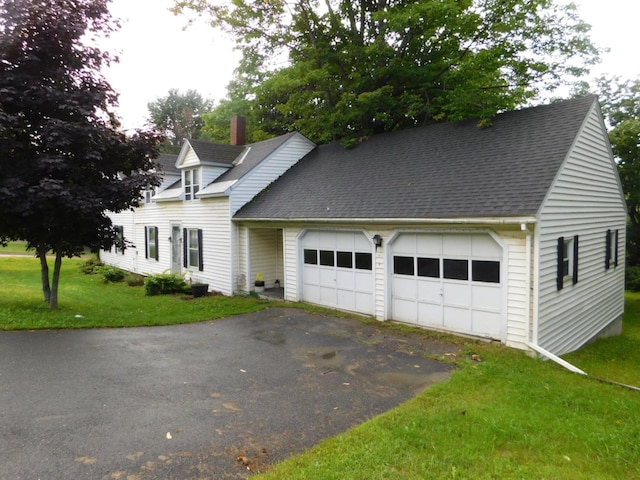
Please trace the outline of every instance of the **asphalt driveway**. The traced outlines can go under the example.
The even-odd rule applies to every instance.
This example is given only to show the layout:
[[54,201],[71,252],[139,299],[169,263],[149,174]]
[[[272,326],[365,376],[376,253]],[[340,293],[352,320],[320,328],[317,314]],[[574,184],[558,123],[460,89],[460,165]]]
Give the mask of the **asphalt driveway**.
[[263,312],[196,324],[147,328],[22,332],[0,332],[0,478],[19,480],[96,479],[115,480],[243,478],[293,454],[300,453],[321,441],[394,407],[431,385],[448,377],[453,366],[425,359],[423,352],[442,354],[455,352],[453,345],[420,342],[417,338],[394,336],[356,321],[309,314],[295,309],[272,309]]

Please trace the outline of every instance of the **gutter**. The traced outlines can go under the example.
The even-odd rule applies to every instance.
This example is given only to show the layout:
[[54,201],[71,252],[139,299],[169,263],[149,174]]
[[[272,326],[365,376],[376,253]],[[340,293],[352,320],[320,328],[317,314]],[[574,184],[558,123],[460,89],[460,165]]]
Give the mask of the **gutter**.
[[268,218],[260,217],[256,218],[242,217],[238,217],[231,220],[238,221],[254,222],[305,223],[305,224],[314,223],[339,224],[344,223],[349,224],[358,223],[381,224],[394,224],[398,225],[415,224],[455,224],[472,225],[481,224],[500,225],[523,224],[536,224],[536,217],[488,217],[466,218],[359,218]]
[[640,388],[638,387],[596,377],[591,376],[582,370],[536,344],[528,342],[528,346],[537,352],[567,369],[572,372],[580,374],[603,383],[623,387],[635,391],[640,392]]

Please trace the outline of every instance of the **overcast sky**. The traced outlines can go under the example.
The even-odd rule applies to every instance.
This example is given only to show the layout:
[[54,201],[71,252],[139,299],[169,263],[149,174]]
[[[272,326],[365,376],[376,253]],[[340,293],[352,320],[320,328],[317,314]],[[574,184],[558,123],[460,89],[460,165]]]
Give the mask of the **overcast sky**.
[[[104,72],[112,86],[120,95],[119,113],[126,128],[135,128],[143,125],[148,113],[147,104],[166,95],[172,87],[184,92],[189,89],[196,90],[205,97],[218,101],[226,95],[226,88],[239,58],[230,40],[203,22],[196,23],[186,28],[188,18],[175,16],[167,10],[173,4],[172,0],[112,0],[112,15],[122,20],[122,27],[109,41],[106,48],[120,57],[120,62]],[[573,0],[578,6],[582,18],[592,26],[592,40],[600,47],[607,47],[612,50],[604,56],[602,64],[594,69],[593,74],[597,76],[604,73],[618,75],[626,79],[640,78],[640,56],[638,52],[638,20],[640,16],[640,0]]]

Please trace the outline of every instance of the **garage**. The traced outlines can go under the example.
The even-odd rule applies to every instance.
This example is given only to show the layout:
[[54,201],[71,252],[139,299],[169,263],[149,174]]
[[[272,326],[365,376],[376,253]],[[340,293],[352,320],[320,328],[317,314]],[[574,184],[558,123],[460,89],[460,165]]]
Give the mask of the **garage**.
[[367,314],[373,314],[374,303],[373,298],[373,246],[369,238],[361,231],[325,231],[311,230],[304,233],[299,240],[302,263],[301,293],[303,301],[330,307]]
[[390,240],[389,266],[391,277],[391,319],[417,325],[502,340],[504,335],[503,306],[504,264],[502,246],[488,233],[402,233]]

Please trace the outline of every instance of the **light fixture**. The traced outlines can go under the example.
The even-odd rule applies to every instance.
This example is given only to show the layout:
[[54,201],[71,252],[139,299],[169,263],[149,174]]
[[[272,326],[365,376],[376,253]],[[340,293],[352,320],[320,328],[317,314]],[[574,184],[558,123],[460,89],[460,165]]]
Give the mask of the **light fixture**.
[[376,247],[377,248],[382,246],[382,241],[383,241],[382,237],[378,234],[375,234],[372,238],[373,241]]

